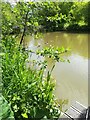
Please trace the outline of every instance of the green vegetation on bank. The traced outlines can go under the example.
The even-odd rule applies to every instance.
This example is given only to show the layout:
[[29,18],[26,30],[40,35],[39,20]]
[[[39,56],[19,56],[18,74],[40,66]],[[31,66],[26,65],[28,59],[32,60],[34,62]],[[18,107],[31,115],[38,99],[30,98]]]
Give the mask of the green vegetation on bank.
[[17,2],[16,5],[13,6],[9,3],[2,2],[1,5],[2,3],[2,32],[4,35],[9,34],[15,34],[21,33],[24,31],[27,33],[34,33],[48,31],[59,31],[63,30],[78,31],[88,31],[89,28],[88,23],[89,19],[90,3],[88,2],[25,2],[27,3],[21,2]]
[[[23,50],[21,45],[16,44],[15,37],[16,36],[12,36],[4,37],[3,35],[2,42],[3,53],[2,56],[2,84],[3,82],[2,90],[2,94],[11,106],[12,110],[13,110],[15,119],[17,120],[21,120],[28,119],[28,120],[36,118],[42,119],[45,118],[49,119],[53,118],[57,118],[60,116],[61,112],[61,110],[59,109],[62,108],[63,104],[60,105],[60,107],[55,99],[53,92],[55,86],[53,85],[56,83],[53,83],[51,76],[52,71],[55,66],[56,65],[52,66],[51,71],[48,71],[46,77],[45,75],[45,71],[47,67],[47,61],[39,61],[31,60],[31,59],[29,67],[27,67],[27,64],[29,64],[28,56],[31,51],[27,51]],[[52,54],[56,59],[58,57],[59,58],[59,51],[61,54],[62,54],[68,51],[63,48],[62,48],[58,51],[54,48],[56,50],[52,51],[55,53],[49,52],[53,50],[49,48],[47,51],[47,53],[43,53],[43,56],[47,54],[47,55],[51,55]],[[55,52],[58,52],[57,57],[56,56]],[[39,50],[38,52],[35,54],[39,54]],[[36,68],[35,70],[36,66],[38,66],[37,69]],[[56,60],[59,62],[59,60],[57,59]]]

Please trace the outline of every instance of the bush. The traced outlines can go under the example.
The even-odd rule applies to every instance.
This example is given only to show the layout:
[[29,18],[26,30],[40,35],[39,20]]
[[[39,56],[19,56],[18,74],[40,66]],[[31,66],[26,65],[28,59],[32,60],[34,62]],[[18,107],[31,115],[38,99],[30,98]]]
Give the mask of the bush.
[[31,66],[27,68],[26,65],[28,61],[28,52],[24,51],[21,46],[17,45],[14,37],[9,36],[4,38],[3,38],[2,42],[3,48],[3,52],[4,54],[2,58],[2,68],[3,72],[2,76],[3,82],[3,95],[6,99],[11,105],[12,111],[13,109],[14,115],[16,120],[30,119],[37,118],[41,119],[45,117],[46,118],[50,119],[51,118],[58,118],[60,114],[60,111],[57,104],[56,105],[54,97],[53,93],[54,87],[54,83],[52,83],[51,76],[51,72],[48,71],[47,75],[48,76],[44,77],[44,72],[46,68],[46,61],[42,62],[35,62],[31,63],[39,66],[39,69],[32,69]]

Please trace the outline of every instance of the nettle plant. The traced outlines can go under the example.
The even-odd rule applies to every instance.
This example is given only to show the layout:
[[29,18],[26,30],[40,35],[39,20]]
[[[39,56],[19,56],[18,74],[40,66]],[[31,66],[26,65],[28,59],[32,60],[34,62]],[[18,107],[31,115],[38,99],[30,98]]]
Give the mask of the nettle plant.
[[[39,66],[39,69],[32,69],[32,67],[27,67],[26,65],[28,61],[28,57],[30,50],[29,52],[24,50],[21,45],[17,45],[14,36],[9,36],[7,37],[3,37],[2,40],[3,51],[2,52],[4,53],[2,57],[2,75],[3,87],[2,91],[3,95],[8,102],[10,105],[11,103],[11,107],[14,113],[14,116],[16,120],[21,120],[28,119],[28,120],[37,118],[41,119],[45,118],[49,119],[54,118],[59,118],[61,111],[59,108],[58,104],[55,100],[55,95],[54,97],[53,91],[55,87],[55,83],[53,83],[51,76],[52,71],[55,65],[52,67],[51,71],[48,71],[46,76],[44,76],[45,71],[47,67],[47,61],[40,62],[34,61],[34,64]],[[65,48],[64,50],[58,48],[55,52],[55,48],[52,48],[50,49],[47,48],[40,52],[35,53],[38,54],[43,55],[50,54],[50,56],[55,56],[55,58],[58,62],[57,56],[62,52],[62,53],[65,52]],[[57,51],[58,53],[58,54],[56,53]],[[53,51],[53,55],[52,53]]]

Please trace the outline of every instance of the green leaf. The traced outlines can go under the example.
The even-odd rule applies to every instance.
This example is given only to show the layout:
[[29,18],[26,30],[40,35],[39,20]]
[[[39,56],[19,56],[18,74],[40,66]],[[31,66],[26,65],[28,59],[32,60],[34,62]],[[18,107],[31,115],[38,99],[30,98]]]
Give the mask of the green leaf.
[[14,115],[10,107],[10,106],[3,96],[0,96],[0,120],[5,119],[3,120],[8,120],[10,118],[14,119]]
[[68,58],[67,62],[70,63],[70,60]]
[[28,118],[28,117],[27,113],[23,113],[21,114],[24,118]]

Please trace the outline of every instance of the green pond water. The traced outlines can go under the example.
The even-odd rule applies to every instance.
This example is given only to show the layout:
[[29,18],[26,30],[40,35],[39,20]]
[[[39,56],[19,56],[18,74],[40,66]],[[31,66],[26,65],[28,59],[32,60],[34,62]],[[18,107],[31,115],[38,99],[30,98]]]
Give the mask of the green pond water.
[[[66,62],[57,62],[55,63],[56,65],[52,74],[53,77],[56,81],[56,87],[54,93],[55,91],[56,98],[61,99],[68,99],[69,102],[68,103],[67,107],[69,108],[71,104],[73,101],[77,101],[84,105],[84,106],[88,106],[88,38],[90,35],[90,34],[73,33],[59,32],[52,32],[50,33],[46,33],[42,36],[44,37],[37,40],[36,40],[32,37],[28,35],[25,39],[23,43],[29,49],[36,50],[37,48],[40,49],[47,47],[45,46],[52,47],[50,46],[61,47],[69,48],[72,50],[68,53],[64,55],[66,56],[63,56],[67,58],[70,60],[70,63]],[[53,64],[53,62],[51,59],[45,58],[48,62],[48,69],[52,69],[51,68]],[[37,59],[37,56],[33,56],[33,59]],[[38,59],[42,59],[40,60],[44,59],[42,57]]]

